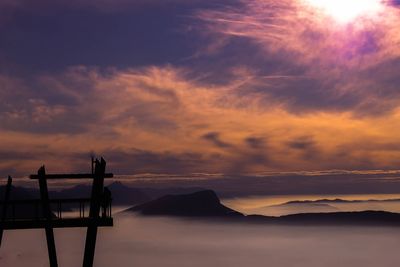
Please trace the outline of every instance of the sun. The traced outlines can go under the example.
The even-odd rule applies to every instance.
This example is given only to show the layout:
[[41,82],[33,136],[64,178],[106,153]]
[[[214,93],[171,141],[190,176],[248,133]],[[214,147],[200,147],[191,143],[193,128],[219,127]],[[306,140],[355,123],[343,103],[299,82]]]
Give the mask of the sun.
[[311,7],[319,9],[324,14],[329,16],[335,20],[340,23],[349,23],[359,18],[366,17],[370,18],[378,15],[384,6],[382,0],[303,0]]

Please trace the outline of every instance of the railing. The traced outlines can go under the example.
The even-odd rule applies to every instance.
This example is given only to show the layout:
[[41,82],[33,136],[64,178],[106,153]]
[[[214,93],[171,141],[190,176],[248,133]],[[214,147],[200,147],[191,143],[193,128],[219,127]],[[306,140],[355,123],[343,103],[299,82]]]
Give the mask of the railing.
[[[73,218],[80,219],[89,218],[90,198],[81,198],[77,199],[50,199],[49,201],[53,215],[51,219],[54,220],[61,220],[64,218]],[[7,202],[8,208],[7,216],[5,217],[5,221],[28,220],[41,220],[45,218],[43,214],[42,201],[41,199],[29,199],[27,200],[11,200]],[[112,201],[107,201],[107,203],[102,203],[99,218],[112,218]],[[0,209],[2,209],[4,202],[0,201]]]

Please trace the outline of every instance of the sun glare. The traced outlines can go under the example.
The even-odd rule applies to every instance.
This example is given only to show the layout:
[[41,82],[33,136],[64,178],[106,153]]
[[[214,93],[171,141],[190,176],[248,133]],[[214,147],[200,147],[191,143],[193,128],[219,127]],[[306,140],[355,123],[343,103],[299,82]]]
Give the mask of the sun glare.
[[306,3],[311,6],[318,9],[322,12],[331,17],[337,21],[341,23],[349,23],[359,18],[364,17],[371,17],[375,16],[382,10],[383,6],[382,0],[305,0]]

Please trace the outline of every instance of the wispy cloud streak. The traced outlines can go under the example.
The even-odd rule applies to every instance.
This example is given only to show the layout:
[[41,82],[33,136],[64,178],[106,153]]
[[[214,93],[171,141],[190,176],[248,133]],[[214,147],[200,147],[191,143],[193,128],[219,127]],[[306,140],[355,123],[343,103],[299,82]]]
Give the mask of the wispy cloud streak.
[[[236,7],[222,8],[218,10],[205,10],[198,12],[197,17],[205,22],[207,31],[216,35],[221,35],[232,40],[239,39],[249,40],[261,53],[264,58],[275,57],[280,58],[280,63],[285,62],[286,68],[275,77],[284,77],[285,71],[289,73],[296,69],[300,71],[297,77],[306,77],[300,82],[291,82],[282,78],[272,86],[265,86],[257,91],[291,105],[296,111],[303,110],[323,109],[352,110],[358,115],[369,114],[380,114],[391,110],[397,106],[399,97],[397,85],[400,81],[397,74],[400,51],[400,31],[397,26],[400,22],[400,12],[394,5],[385,5],[382,13],[378,17],[368,18],[361,18],[348,24],[341,24],[322,14],[317,10],[307,5],[305,1],[295,0],[274,1],[270,0],[242,1],[242,6]],[[258,65],[254,67],[262,73],[262,66]],[[313,107],[318,102],[322,104]]]

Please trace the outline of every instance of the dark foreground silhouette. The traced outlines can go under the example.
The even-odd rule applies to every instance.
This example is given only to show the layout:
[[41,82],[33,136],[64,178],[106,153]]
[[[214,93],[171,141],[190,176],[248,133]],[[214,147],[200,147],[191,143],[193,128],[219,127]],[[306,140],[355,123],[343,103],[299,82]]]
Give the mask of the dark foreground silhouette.
[[132,212],[148,216],[173,216],[195,218],[193,217],[203,218],[220,218],[225,221],[254,223],[271,224],[294,225],[347,225],[380,226],[400,226],[400,214],[381,211],[343,212],[319,213],[308,213],[288,215],[277,217],[257,215],[244,215],[221,204],[219,199],[215,193],[211,190],[205,190],[190,194],[178,195],[168,195],[146,203],[133,207],[123,212]]
[[[113,173],[106,173],[106,162],[103,158],[94,160],[93,157],[91,163],[92,169],[92,173],[47,174],[44,165],[40,167],[37,173],[29,176],[30,180],[37,180],[39,184],[39,190],[40,198],[36,199],[32,198],[29,193],[22,190],[16,190],[16,194],[11,198],[13,192],[12,181],[12,177],[8,176],[6,186],[2,189],[3,198],[0,202],[1,206],[0,229],[0,248],[4,230],[16,230],[45,229],[49,260],[50,267],[58,267],[57,253],[54,232],[54,228],[62,228],[83,227],[87,227],[83,264],[84,267],[92,267],[94,262],[95,250],[96,246],[98,227],[113,227],[113,221],[111,208],[112,198],[111,191],[104,187],[104,178],[113,178]],[[77,198],[50,199],[48,188],[48,180],[64,180],[66,179],[90,179],[92,182],[91,198]],[[62,205],[66,203],[73,204],[79,203],[79,213],[72,217],[66,217],[62,215]],[[54,214],[52,204],[56,204],[57,215]],[[85,212],[86,202],[89,207],[89,212]],[[29,199],[22,199],[27,196]]]

